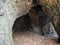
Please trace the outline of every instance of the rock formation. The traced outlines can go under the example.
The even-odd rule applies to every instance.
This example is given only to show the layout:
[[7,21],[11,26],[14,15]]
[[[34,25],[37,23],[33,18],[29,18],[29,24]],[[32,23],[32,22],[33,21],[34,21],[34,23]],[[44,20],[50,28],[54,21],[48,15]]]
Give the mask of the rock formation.
[[13,45],[12,32],[12,27],[14,23],[15,20],[19,17],[27,13],[27,11],[28,13],[31,7],[32,1],[33,0],[0,0],[0,45]]
[[[26,33],[27,35],[25,35],[25,33],[22,34],[18,34],[16,32],[17,36],[16,36],[18,38],[17,40],[15,39],[15,35],[14,36],[12,35],[12,27],[13,27],[13,25],[16,19],[28,13],[32,6],[34,6],[32,5],[33,0],[0,0],[0,45],[14,45],[14,41],[16,41],[15,43],[17,44],[18,43],[18,45],[29,45],[29,44],[32,45],[33,44],[33,45],[39,45],[42,44],[42,45],[52,45],[53,43],[54,45],[59,45],[59,44],[54,42],[54,40],[52,40],[50,41],[51,40],[46,38],[47,38],[42,36],[41,37],[38,35],[35,36],[35,34],[32,34],[32,33]],[[50,19],[52,19],[53,18],[53,20],[51,20],[54,24],[56,26],[55,24],[58,24],[59,22],[58,20],[59,20],[59,11],[60,11],[59,9],[59,1],[55,0],[53,1],[53,0],[37,0],[37,1],[39,5],[42,5],[43,6],[43,9],[46,14],[49,15]],[[23,42],[20,42],[20,44],[18,43],[18,41],[17,41],[18,39],[21,39],[21,40],[18,40]],[[14,41],[13,41],[13,38],[14,38]],[[23,43],[26,43],[26,44],[23,44]],[[19,36],[21,36],[20,38]],[[31,41],[32,39],[33,41]],[[48,9],[48,10],[45,10]],[[55,18],[54,15],[55,15]],[[41,43],[40,40],[41,40]],[[58,16],[56,17],[56,16]],[[56,20],[55,19],[56,18]],[[55,20],[55,22],[54,21]],[[55,22],[57,22],[55,23]],[[32,36],[32,35],[34,35]],[[25,36],[27,36],[25,37]],[[25,40],[27,40],[25,41]],[[53,17],[54,17],[54,18]],[[37,42],[36,42],[37,41]],[[35,42],[36,42],[36,43]],[[48,42],[49,42],[49,43]],[[46,43],[46,44],[45,44]]]
[[38,4],[43,6],[43,9],[46,14],[50,17],[50,19],[53,23],[57,32],[60,33],[60,0],[37,0],[37,2]]

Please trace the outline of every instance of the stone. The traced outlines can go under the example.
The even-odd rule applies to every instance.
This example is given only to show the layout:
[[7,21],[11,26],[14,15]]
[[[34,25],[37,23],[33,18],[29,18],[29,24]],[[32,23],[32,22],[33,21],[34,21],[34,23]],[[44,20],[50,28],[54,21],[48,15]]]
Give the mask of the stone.
[[[31,8],[32,2],[32,0],[28,1],[30,0],[0,0],[0,7],[1,11],[0,9],[0,15],[3,15],[4,14],[4,16],[0,16],[0,45],[14,45],[13,39],[12,36],[12,28],[14,23],[17,18],[27,13],[28,13]],[[3,11],[2,12],[2,10],[3,10]],[[5,13],[3,13],[3,12],[4,12]]]
[[60,25],[60,0],[37,0],[37,2],[38,4],[43,6],[43,9],[46,14],[47,14],[54,25],[56,30],[58,33],[59,35],[60,31],[60,27],[59,29]]

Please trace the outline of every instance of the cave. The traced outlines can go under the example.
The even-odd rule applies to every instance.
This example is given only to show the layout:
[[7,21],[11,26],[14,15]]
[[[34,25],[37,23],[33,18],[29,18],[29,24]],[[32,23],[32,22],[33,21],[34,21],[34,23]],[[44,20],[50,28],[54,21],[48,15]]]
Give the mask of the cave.
[[[13,34],[17,32],[22,32],[23,33],[28,31],[33,32],[31,29],[33,29],[32,25],[33,25],[40,28],[42,28],[43,27],[43,25],[46,25],[49,22],[49,20],[47,20],[47,15],[45,15],[45,13],[43,13],[42,6],[41,5],[37,5],[31,8],[31,10],[28,13],[18,18],[15,20],[14,24],[13,24],[13,28],[12,29]],[[43,21],[46,21],[43,23]],[[38,32],[36,31],[38,33]],[[35,1],[34,1],[35,2]],[[37,29],[38,30],[38,29]]]
[[[58,35],[59,33],[60,35],[60,29],[59,31],[60,24],[60,20],[59,22],[60,18],[60,12],[59,14],[60,10],[60,0],[0,0],[0,45],[15,45],[13,44],[18,45],[42,45],[40,44],[45,45],[52,45],[50,44],[55,45],[60,45],[60,44],[55,41],[59,41],[60,43],[60,39]],[[53,40],[50,38],[47,37],[52,37],[56,40]],[[37,8],[33,6],[35,6],[39,7]],[[42,6],[42,10],[41,8]]]
[[[54,27],[52,23],[50,23],[51,21],[50,21],[49,17],[44,13],[41,5],[35,5],[36,6],[31,8],[31,10],[26,14],[18,18],[15,21],[12,29],[12,32],[13,32],[13,39],[14,39],[14,43],[15,45],[20,45],[21,44],[21,45],[26,45],[26,43],[28,44],[28,43],[30,43],[30,45],[31,45],[31,43],[33,44],[34,43],[35,44],[34,42],[33,43],[32,42],[30,42],[30,39],[31,41],[37,40],[35,39],[35,36],[36,38],[39,38],[40,36],[44,36],[52,39],[58,38],[58,36],[57,33],[55,31]],[[45,27],[45,29],[44,32],[43,32],[44,27]],[[47,26],[47,27],[44,26]],[[29,42],[26,42],[29,41]],[[52,26],[50,27],[50,26]],[[47,27],[49,27],[47,28]],[[50,34],[52,34],[50,35]],[[54,35],[56,35],[54,36]],[[39,36],[37,37],[37,36]],[[36,42],[37,43],[37,41]],[[52,28],[53,27],[53,28]],[[51,31],[51,32],[50,32]],[[38,39],[37,39],[38,40]],[[23,43],[24,42],[24,43]]]
[[[14,43],[15,45],[20,45],[20,44],[23,45],[23,43],[22,43],[23,41],[22,41],[22,38],[24,38],[24,37],[26,38],[29,39],[29,37],[31,38],[33,38],[33,36],[38,36],[39,37],[40,35],[43,35],[43,32],[39,30],[41,29],[43,24],[42,24],[43,23],[42,20],[45,20],[46,16],[44,16],[44,14],[42,14],[43,11],[42,10],[41,6],[38,5],[39,6],[33,7],[31,9],[28,13],[16,19],[13,25],[12,32],[13,32],[13,38],[15,43]],[[42,19],[42,16],[44,19]],[[39,10],[39,8],[41,9]],[[24,41],[25,39],[23,39]],[[38,13],[40,13],[38,14]],[[39,15],[39,14],[41,14]],[[30,36],[28,37],[28,36]],[[22,41],[22,42],[21,41]]]
[[[35,40],[35,35],[37,38],[39,38],[41,34],[43,36],[44,35],[42,29],[47,23],[49,23],[49,19],[47,15],[45,15],[45,13],[43,12],[43,10],[42,10],[42,6],[39,5],[35,5],[36,6],[31,8],[31,10],[28,13],[16,19],[14,23],[14,24],[12,29],[12,32],[13,32],[13,38],[15,43],[14,43],[15,45],[20,45],[21,44],[21,45],[25,45],[22,43],[25,42],[24,40],[26,40],[26,38],[30,41],[30,40]],[[30,43],[30,42],[27,42],[27,43]],[[29,39],[31,39],[29,40]],[[37,36],[38,36],[38,37]],[[33,38],[34,38],[34,39]]]

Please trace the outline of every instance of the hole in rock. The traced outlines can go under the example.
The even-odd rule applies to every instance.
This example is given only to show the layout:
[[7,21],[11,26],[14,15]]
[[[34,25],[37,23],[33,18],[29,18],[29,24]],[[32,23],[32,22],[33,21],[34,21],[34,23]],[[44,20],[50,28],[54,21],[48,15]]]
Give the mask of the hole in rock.
[[31,8],[31,9],[27,14],[22,16],[17,19],[16,20],[14,23],[12,33],[13,31],[13,37],[15,44],[16,45],[21,45],[19,44],[23,45],[23,41],[25,43],[24,41],[26,40],[24,39],[29,39],[27,40],[34,38],[35,34],[36,36],[39,35],[44,35],[42,29],[42,27],[46,25],[49,21],[46,15],[44,14],[42,9],[41,6],[37,5],[37,6]]

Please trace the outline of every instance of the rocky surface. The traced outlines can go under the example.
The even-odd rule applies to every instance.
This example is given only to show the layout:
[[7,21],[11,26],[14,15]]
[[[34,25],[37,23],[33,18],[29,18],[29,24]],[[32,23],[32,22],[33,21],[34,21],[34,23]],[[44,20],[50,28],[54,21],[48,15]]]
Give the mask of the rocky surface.
[[31,8],[32,0],[0,0],[0,45],[13,45],[12,32],[12,28],[15,20],[19,17],[27,13],[28,13]]
[[[14,22],[19,17],[26,14],[26,13],[28,13],[31,8],[32,5],[31,4],[32,4],[32,0],[0,0],[0,45],[13,45],[13,39],[12,39],[12,27],[13,27]],[[21,45],[28,45],[29,43],[30,45],[37,45],[38,44],[38,45],[60,45],[56,43],[52,40],[51,41],[47,38],[41,36],[41,39],[40,36],[36,35],[33,34],[33,35],[31,33],[27,33],[25,34],[25,33],[24,34],[22,33],[20,34],[20,33],[16,33],[16,34],[15,33],[13,37],[14,37],[15,44],[18,44],[19,45],[21,44]],[[60,17],[59,16],[60,16],[60,8],[59,7],[60,7],[60,0],[38,0],[38,4],[39,4],[43,6],[43,9],[45,13],[48,15],[55,26],[57,30],[55,30],[59,32],[60,30],[59,30],[60,28],[59,27],[60,27],[60,23],[59,20],[60,20]],[[36,40],[37,40],[37,43]],[[22,36],[20,37],[20,36]],[[22,42],[22,41],[24,41]],[[53,20],[52,20],[53,19]],[[23,37],[23,38],[22,38]],[[20,41],[21,41],[21,42]],[[20,42],[20,43],[19,43]],[[26,42],[26,43],[25,43]],[[42,44],[43,43],[43,44]]]
[[35,34],[31,32],[24,32],[26,33],[18,32],[17,34],[17,32],[13,34],[14,42],[15,45],[60,45],[60,44],[55,41],[57,40],[50,39],[46,37],[38,35],[39,34]]
[[57,32],[60,33],[60,27],[59,29],[60,25],[60,0],[37,0],[37,2],[38,4],[43,6],[43,9],[46,14],[50,17],[50,19],[53,23]]

